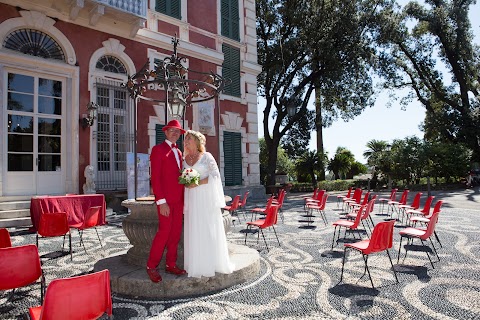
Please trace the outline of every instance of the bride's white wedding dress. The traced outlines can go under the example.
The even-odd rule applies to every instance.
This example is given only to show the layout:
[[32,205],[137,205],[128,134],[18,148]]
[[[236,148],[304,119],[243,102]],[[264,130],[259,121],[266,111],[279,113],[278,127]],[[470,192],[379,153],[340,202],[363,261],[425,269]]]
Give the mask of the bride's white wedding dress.
[[221,209],[226,205],[220,175],[217,164],[213,156],[206,151],[193,166],[189,166],[184,160],[184,168],[193,168],[200,173],[200,180],[208,176],[208,183],[191,189],[185,187],[184,214],[184,267],[187,272],[189,277],[210,277],[214,276],[216,272],[228,274],[233,272],[233,265],[230,261],[229,257],[226,237],[223,222]]

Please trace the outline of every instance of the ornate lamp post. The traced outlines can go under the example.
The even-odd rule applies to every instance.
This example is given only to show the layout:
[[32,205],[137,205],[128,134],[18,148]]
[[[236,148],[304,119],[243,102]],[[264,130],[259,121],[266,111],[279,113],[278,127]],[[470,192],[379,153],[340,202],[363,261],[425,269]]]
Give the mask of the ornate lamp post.
[[[134,138],[134,161],[136,164],[137,154],[137,107],[138,99],[146,100],[154,102],[163,102],[165,107],[165,124],[167,121],[168,112],[172,117],[180,119],[184,117],[186,107],[198,102],[208,101],[217,97],[223,89],[225,84],[225,79],[221,76],[212,72],[206,73],[193,70],[188,68],[183,65],[188,60],[184,57],[179,57],[177,53],[177,48],[179,41],[176,36],[172,40],[173,48],[173,52],[171,56],[166,58],[159,62],[154,63],[153,69],[149,69],[149,61],[135,74],[128,77],[128,81],[124,85],[127,89],[131,98],[134,100],[134,121],[135,125]],[[137,199],[137,167],[135,163],[134,167],[135,183],[135,199]],[[155,97],[159,94],[165,96],[162,98]]]

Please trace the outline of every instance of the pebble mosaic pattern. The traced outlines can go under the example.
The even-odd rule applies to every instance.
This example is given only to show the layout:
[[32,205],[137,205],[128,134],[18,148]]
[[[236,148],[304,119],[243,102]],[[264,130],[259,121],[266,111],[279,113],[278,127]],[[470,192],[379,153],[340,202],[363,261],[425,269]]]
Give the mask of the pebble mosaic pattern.
[[[257,244],[257,235],[248,234],[247,245],[257,249],[261,256],[261,270],[257,277],[248,282],[206,296],[164,301],[132,298],[113,294],[113,314],[115,320],[135,319],[480,319],[480,223],[478,218],[479,210],[443,208],[436,228],[444,248],[434,241],[441,259],[433,270],[424,252],[414,243],[405,260],[403,247],[400,260],[397,264],[399,238],[398,232],[405,226],[395,225],[394,244],[390,251],[399,282],[395,281],[387,255],[383,253],[372,255],[368,261],[375,288],[372,288],[368,275],[360,279],[364,271],[364,264],[361,254],[350,251],[347,257],[343,282],[339,283],[343,252],[342,241],[330,250],[333,234],[332,222],[339,218],[341,210],[337,208],[336,199],[326,205],[326,214],[329,221],[327,227],[317,215],[309,227],[305,222],[302,197],[294,195],[284,203],[284,222],[280,218],[276,228],[281,244],[279,248],[272,230],[266,230],[265,234],[270,250],[266,250],[262,237]],[[67,253],[61,253],[62,237],[40,241],[40,252],[47,284],[54,278],[84,274],[92,271],[95,262],[108,256],[127,252],[129,243],[121,227],[121,221],[126,215],[111,215],[108,226],[99,228],[104,248],[100,248],[94,229],[83,233],[88,255],[78,245],[78,233],[72,231],[73,263]],[[28,312],[28,307],[39,305],[39,284],[17,290],[13,301],[6,302],[7,292],[0,292],[0,319],[22,319]],[[25,229],[10,229],[13,245],[35,243],[35,234],[31,234]],[[228,235],[229,241],[242,245],[245,237],[245,217],[240,213],[240,220]],[[373,217],[376,222],[387,217],[379,214],[376,206]],[[360,232],[360,236],[365,237],[365,233]]]

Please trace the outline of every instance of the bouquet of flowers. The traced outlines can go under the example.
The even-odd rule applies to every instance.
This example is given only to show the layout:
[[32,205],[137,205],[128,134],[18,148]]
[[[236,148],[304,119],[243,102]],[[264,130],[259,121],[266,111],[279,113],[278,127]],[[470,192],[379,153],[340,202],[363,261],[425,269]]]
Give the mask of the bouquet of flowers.
[[192,168],[187,168],[182,171],[182,172],[179,178],[178,179],[180,184],[189,185],[193,184],[198,185],[200,180],[200,175],[198,171]]

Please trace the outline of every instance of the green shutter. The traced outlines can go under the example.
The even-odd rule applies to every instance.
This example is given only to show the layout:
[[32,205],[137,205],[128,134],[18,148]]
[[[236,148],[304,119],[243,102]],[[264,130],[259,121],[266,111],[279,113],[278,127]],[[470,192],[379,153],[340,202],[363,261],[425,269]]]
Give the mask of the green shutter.
[[238,0],[221,0],[221,31],[222,35],[231,39],[239,41],[240,40],[239,35],[239,11]]
[[240,82],[240,49],[224,44],[222,46],[222,50],[224,54],[224,61],[222,67],[222,73],[223,77],[230,80],[231,82],[225,86],[224,93],[232,96],[241,97]]
[[156,0],[155,11],[159,12],[178,19],[181,19],[181,0]]
[[163,142],[164,141],[166,137],[162,129],[164,126],[165,125],[156,124],[155,129],[155,144],[159,144]]
[[224,160],[225,164],[224,169],[225,185],[227,186],[242,185],[242,167],[241,144],[241,134],[233,132],[224,132],[224,140],[223,144],[224,150]]

